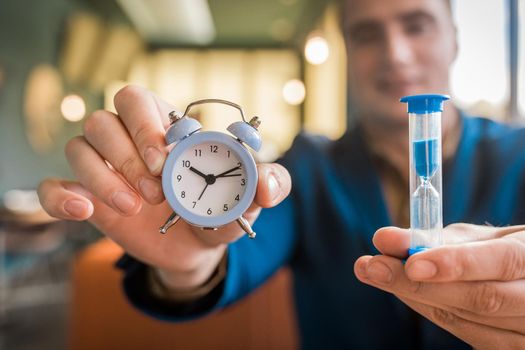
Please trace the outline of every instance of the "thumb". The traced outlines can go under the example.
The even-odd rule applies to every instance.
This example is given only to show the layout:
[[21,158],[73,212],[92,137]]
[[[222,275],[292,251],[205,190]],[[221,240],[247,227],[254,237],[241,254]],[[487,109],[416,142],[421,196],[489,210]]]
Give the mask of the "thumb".
[[259,175],[256,195],[255,200],[255,204],[263,208],[267,208],[275,206],[285,199],[289,195],[291,188],[291,179],[287,170],[279,164],[273,163],[271,164],[258,164],[257,166]]

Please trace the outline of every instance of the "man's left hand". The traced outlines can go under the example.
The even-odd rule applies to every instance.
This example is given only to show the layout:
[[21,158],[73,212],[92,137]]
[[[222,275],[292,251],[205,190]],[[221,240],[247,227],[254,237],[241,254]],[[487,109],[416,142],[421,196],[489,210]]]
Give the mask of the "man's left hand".
[[393,227],[381,228],[374,236],[374,244],[383,255],[359,257],[354,266],[355,273],[360,281],[393,294],[413,309],[425,317],[468,343],[477,349],[525,349],[525,226],[513,226],[501,228],[463,224],[455,224],[442,229],[447,245],[412,255],[404,265],[401,259],[406,258],[410,239],[409,231]]

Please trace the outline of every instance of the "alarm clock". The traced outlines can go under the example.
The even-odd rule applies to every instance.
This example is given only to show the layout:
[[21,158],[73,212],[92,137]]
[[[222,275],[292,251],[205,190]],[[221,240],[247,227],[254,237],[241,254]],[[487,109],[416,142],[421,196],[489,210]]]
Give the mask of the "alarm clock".
[[[167,201],[174,212],[159,230],[163,234],[180,219],[203,229],[216,229],[231,222],[236,221],[251,239],[257,235],[252,229],[249,223],[242,215],[250,206],[255,196],[258,179],[256,164],[248,148],[259,151],[262,141],[257,129],[261,123],[258,117],[253,117],[250,121],[246,121],[242,108],[233,102],[217,99],[205,99],[190,103],[183,114],[174,111],[169,114],[170,122],[165,138],[168,145],[174,145],[167,157],[162,174],[162,187]],[[242,121],[233,122],[227,129],[231,135],[215,131],[200,131],[202,127],[197,120],[188,116],[191,108],[204,103],[220,103],[236,108],[240,112]]]

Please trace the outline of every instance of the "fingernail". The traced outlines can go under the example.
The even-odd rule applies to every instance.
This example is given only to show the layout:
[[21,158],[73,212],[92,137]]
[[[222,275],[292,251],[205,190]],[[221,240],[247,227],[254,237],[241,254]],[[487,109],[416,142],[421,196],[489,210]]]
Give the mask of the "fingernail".
[[358,263],[357,268],[358,274],[362,277],[367,277],[366,266],[367,265],[366,262],[362,261]]
[[135,196],[131,194],[126,192],[118,191],[113,194],[112,199],[113,204],[124,214],[128,214],[131,213],[138,203],[138,198]]
[[152,179],[146,178],[142,178],[139,182],[139,187],[142,194],[146,200],[152,203],[158,203],[162,198],[162,191],[161,187],[160,182]]
[[392,279],[392,273],[390,269],[384,264],[380,262],[373,262],[367,267],[366,272],[367,278],[375,282],[386,284],[390,283]]
[[268,178],[268,187],[271,199],[272,199],[272,202],[276,200],[279,196],[280,195],[280,191],[279,184],[275,176],[276,175],[270,174]]
[[77,218],[81,218],[85,216],[87,211],[89,210],[88,206],[85,202],[81,200],[73,199],[74,200],[69,200],[64,203],[64,209],[67,213],[73,217]]
[[428,279],[433,277],[438,273],[436,265],[432,262],[427,260],[418,260],[407,266],[407,274],[410,279],[420,280],[421,279]]
[[152,174],[159,174],[164,162],[161,152],[155,147],[151,146],[146,149],[144,156],[145,161],[148,168]]

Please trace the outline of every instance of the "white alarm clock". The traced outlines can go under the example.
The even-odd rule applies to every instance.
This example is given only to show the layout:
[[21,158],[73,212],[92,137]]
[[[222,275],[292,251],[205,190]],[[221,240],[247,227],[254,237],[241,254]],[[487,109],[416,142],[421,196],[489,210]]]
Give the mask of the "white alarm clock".
[[[255,233],[248,222],[242,215],[250,206],[255,196],[258,179],[256,164],[246,145],[258,152],[262,143],[257,129],[260,124],[259,117],[254,117],[247,123],[241,107],[233,102],[216,99],[206,99],[193,102],[188,105],[183,115],[172,111],[169,116],[171,124],[166,134],[166,143],[175,145],[167,156],[162,175],[162,186],[167,201],[174,211],[164,225],[160,228],[160,232],[164,233],[181,218],[190,224],[205,229],[215,229],[236,220],[250,238],[255,238]],[[240,112],[242,120],[231,124],[227,129],[234,137],[221,132],[211,131],[199,131],[202,127],[198,121],[188,116],[191,107],[206,103],[221,103],[237,108]]]

